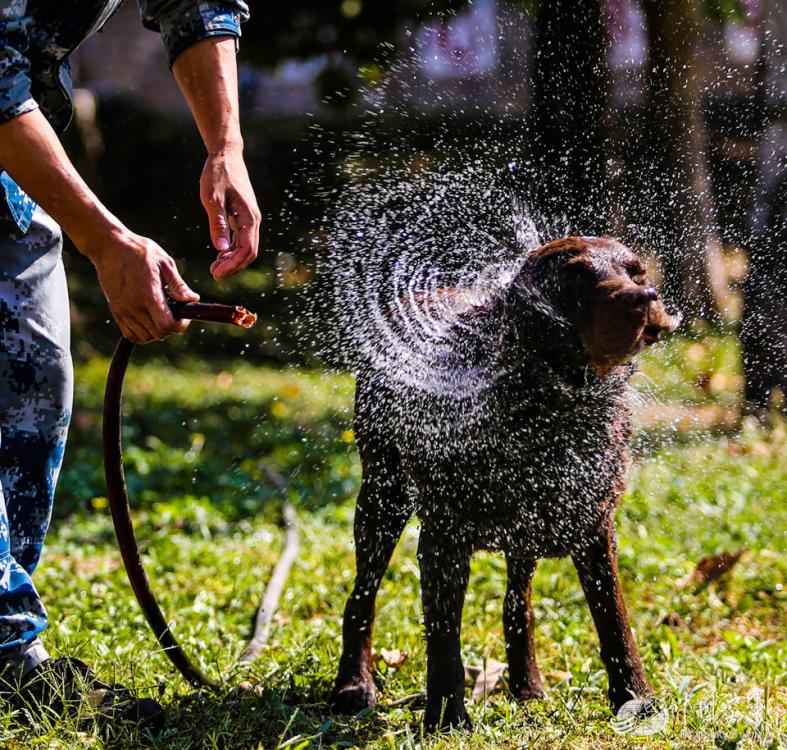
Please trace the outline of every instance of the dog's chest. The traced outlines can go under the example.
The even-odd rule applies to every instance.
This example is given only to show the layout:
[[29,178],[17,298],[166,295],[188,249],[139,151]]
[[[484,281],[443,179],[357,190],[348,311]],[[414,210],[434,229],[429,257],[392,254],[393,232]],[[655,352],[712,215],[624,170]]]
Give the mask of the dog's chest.
[[611,510],[609,503],[620,490],[628,458],[628,433],[627,412],[616,402],[598,399],[573,404],[573,408],[557,409],[547,404],[532,403],[496,414],[494,419],[465,434],[463,443],[454,436],[428,448],[411,444],[401,445],[404,468],[408,476],[419,516],[423,523],[468,535],[477,548],[498,549],[525,556],[561,556],[570,553],[584,536]]

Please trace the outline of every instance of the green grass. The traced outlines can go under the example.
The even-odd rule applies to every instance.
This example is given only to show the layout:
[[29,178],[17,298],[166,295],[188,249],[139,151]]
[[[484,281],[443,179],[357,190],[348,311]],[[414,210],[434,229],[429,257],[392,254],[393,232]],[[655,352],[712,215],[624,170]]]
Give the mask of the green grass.
[[[338,657],[341,612],[353,578],[352,517],[360,470],[350,431],[352,380],[313,372],[195,362],[178,370],[141,354],[127,381],[127,465],[139,533],[160,600],[184,646],[209,673],[226,680],[227,689],[218,696],[192,692],[159,652],[129,588],[117,551],[105,500],[99,450],[100,410],[106,362],[96,360],[79,368],[74,426],[60,485],[57,512],[36,581],[48,604],[52,624],[45,637],[51,650],[84,658],[105,678],[121,681],[163,701],[170,713],[169,729],[153,745],[162,748],[448,747],[453,748],[777,748],[787,732],[786,608],[787,442],[784,423],[765,428],[747,420],[732,428],[726,415],[736,413],[740,381],[732,338],[676,339],[646,357],[637,384],[641,425],[627,499],[619,515],[621,569],[636,635],[651,680],[669,708],[672,722],[663,736],[635,740],[612,732],[596,638],[576,577],[567,560],[542,561],[534,582],[539,660],[548,688],[547,700],[521,707],[500,692],[470,708],[475,732],[425,740],[420,733],[420,712],[411,708],[381,709],[351,718],[331,716],[326,703]],[[375,648],[402,649],[409,657],[398,670],[379,665],[380,704],[422,690],[425,673],[416,557],[417,527],[407,529],[381,587]],[[301,524],[301,550],[276,616],[273,637],[249,675],[234,668],[283,539],[277,520],[282,498],[266,477],[270,467],[284,475]],[[502,557],[483,553],[475,557],[464,617],[463,652],[467,665],[505,659],[501,620],[505,575]],[[77,733],[68,721],[25,729],[7,711],[0,715],[0,740],[5,748],[105,747],[97,737]],[[700,590],[680,584],[702,557],[741,549],[749,550],[730,574]],[[240,693],[235,687],[245,679],[259,680],[259,693]],[[722,417],[708,425],[692,416],[710,409]],[[139,737],[117,739],[115,747],[139,748]]]

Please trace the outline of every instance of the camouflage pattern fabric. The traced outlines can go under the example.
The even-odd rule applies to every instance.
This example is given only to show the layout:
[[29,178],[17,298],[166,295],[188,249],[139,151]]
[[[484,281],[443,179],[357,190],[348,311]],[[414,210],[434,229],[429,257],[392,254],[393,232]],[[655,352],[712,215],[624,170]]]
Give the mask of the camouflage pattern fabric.
[[190,2],[186,0],[139,0],[140,9],[145,27],[161,33],[163,43],[171,66],[179,54],[198,41],[210,36],[233,35],[237,39],[240,35],[240,24],[249,18],[248,6],[245,2],[235,1],[213,2]]
[[[9,174],[1,172],[0,181],[8,209],[0,212],[0,656],[17,653],[47,626],[46,610],[30,578],[38,563],[51,515],[55,487],[63,456],[72,403],[72,369],[69,348],[69,314],[67,289],[61,255],[62,238],[58,225],[20,189]],[[72,114],[69,54],[109,19],[122,0],[0,0],[0,124],[39,107],[58,132],[65,128]],[[171,62],[189,46],[211,35],[240,35],[240,23],[248,18],[248,5],[240,0],[139,0],[144,26],[159,30]]]
[[70,326],[67,288],[61,254],[62,239],[58,225],[40,208],[36,208],[27,233],[22,232],[10,217],[0,217],[0,654],[14,652],[37,636],[47,625],[47,613],[30,578],[37,565],[50,520],[56,481],[61,465],[72,404],[72,368],[69,348]]
[[0,172],[0,186],[2,187],[8,208],[17,226],[22,232],[26,232],[30,225],[37,204],[17,185],[7,172]]

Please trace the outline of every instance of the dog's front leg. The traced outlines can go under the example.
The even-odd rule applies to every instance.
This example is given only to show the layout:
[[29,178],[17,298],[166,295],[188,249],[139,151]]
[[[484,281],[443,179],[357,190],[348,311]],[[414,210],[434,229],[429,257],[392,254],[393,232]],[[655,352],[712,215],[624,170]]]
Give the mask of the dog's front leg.
[[424,722],[426,732],[461,726],[470,726],[464,703],[464,671],[460,650],[460,634],[463,604],[469,577],[469,563],[472,549],[467,541],[444,530],[429,529],[425,524],[421,532],[418,552],[421,575],[421,586],[427,648],[427,701]]
[[521,560],[507,556],[507,589],[504,602],[503,617],[506,648],[509,666],[509,689],[514,698],[521,701],[544,698],[545,694],[535,655],[535,628],[533,608],[531,602],[532,579],[537,564],[537,560]]
[[343,650],[330,701],[333,709],[340,713],[353,714],[376,704],[376,691],[372,673],[371,655],[376,595],[396,544],[410,515],[398,464],[392,460],[371,462],[366,454],[361,454],[365,461],[364,476],[355,514],[356,576],[354,587],[346,605],[343,622]]
[[614,525],[611,521],[572,556],[599,636],[601,657],[607,671],[609,680],[609,697],[614,710],[618,710],[626,702],[634,698],[652,695],[652,690],[646,677],[630,627],[618,574],[616,543]]

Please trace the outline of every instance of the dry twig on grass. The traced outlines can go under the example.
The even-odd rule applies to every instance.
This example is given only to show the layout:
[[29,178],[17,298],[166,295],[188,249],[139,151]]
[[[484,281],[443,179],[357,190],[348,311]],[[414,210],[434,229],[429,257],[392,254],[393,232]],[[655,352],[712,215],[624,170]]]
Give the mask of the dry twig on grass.
[[273,617],[275,613],[290,570],[297,556],[299,547],[299,538],[295,508],[286,498],[287,487],[283,477],[271,467],[262,466],[271,481],[285,496],[285,501],[282,510],[282,519],[285,530],[285,541],[284,548],[275,566],[260,606],[256,615],[254,632],[250,641],[240,659],[241,663],[252,663],[258,656],[262,648],[269,641]]

